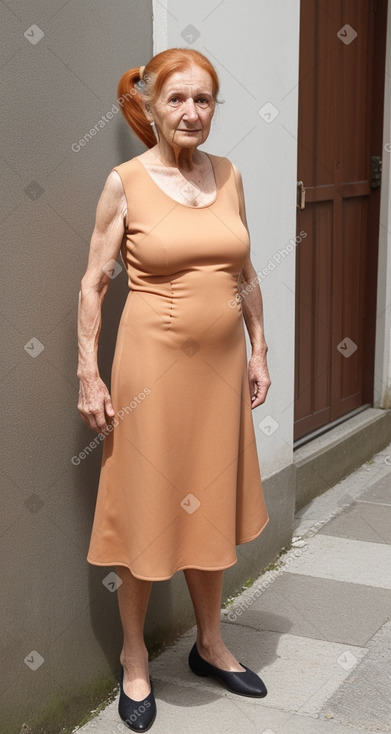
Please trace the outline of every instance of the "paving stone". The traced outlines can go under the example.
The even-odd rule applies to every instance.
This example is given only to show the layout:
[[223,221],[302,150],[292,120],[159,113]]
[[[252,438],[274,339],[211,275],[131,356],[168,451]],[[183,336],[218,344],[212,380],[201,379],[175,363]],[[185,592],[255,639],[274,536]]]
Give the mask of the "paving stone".
[[359,496],[362,501],[366,500],[374,503],[382,503],[386,504],[391,505],[391,474],[384,477],[378,481],[372,486]]
[[[184,689],[180,686],[158,681],[155,685],[157,708],[157,716],[151,730],[151,734],[165,734],[175,732],[190,734],[246,734],[250,732],[256,734],[363,734],[363,730],[344,726],[331,721],[321,720],[311,716],[299,715],[256,704],[252,700],[237,696],[231,699],[223,696],[216,698],[192,688]],[[77,734],[125,734],[129,731],[119,718],[117,711],[118,698],[95,718],[79,729]],[[365,734],[375,734],[375,732],[365,730]]]
[[287,568],[287,573],[301,573],[317,577],[326,578],[377,587],[391,589],[391,546],[381,544],[330,536],[319,533],[312,538],[307,551],[298,558],[293,565]]
[[354,503],[342,514],[334,518],[319,530],[320,533],[330,535],[378,543],[383,543],[391,544],[391,505],[375,504],[368,502],[359,501]]
[[328,701],[325,709],[332,712],[342,723],[355,726],[360,725],[366,729],[371,728],[386,732],[391,732],[391,620],[380,629],[368,644],[368,653],[341,686]]
[[375,456],[372,463],[365,463],[354,472],[329,490],[317,497],[296,513],[294,523],[294,535],[304,535],[319,522],[323,525],[342,512],[356,500],[370,497],[373,487],[381,486],[379,482],[384,482],[386,486],[391,483],[391,466],[385,464],[383,455],[379,454]]
[[360,585],[299,574],[282,572],[268,588],[262,590],[262,581],[263,577],[224,610],[223,619],[228,622],[237,623],[260,630],[280,632],[361,646],[365,646],[368,640],[390,616],[391,604],[391,590]]

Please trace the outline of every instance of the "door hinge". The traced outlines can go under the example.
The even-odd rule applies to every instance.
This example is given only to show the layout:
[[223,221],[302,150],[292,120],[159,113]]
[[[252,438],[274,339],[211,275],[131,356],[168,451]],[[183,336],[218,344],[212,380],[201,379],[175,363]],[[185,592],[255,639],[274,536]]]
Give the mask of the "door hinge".
[[371,189],[378,189],[381,185],[382,163],[382,156],[371,156],[370,174],[371,182]]

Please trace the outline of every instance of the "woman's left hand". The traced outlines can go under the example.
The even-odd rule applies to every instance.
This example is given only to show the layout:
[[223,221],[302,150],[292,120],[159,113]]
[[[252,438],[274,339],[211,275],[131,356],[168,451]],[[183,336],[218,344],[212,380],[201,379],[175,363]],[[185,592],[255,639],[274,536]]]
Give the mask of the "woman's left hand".
[[253,354],[249,361],[248,372],[251,400],[251,408],[253,409],[264,403],[271,383],[266,360],[266,354],[264,355]]

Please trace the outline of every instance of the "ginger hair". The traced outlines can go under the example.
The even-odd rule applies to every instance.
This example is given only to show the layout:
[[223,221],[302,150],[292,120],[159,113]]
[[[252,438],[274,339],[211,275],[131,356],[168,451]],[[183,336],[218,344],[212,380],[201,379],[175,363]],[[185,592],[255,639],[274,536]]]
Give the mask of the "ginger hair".
[[145,145],[150,148],[156,144],[156,139],[150,124],[146,117],[144,110],[144,103],[153,104],[159,96],[166,81],[171,75],[185,70],[194,65],[198,66],[208,73],[212,81],[212,91],[215,104],[219,93],[219,80],[215,68],[207,58],[195,49],[171,48],[155,55],[146,65],[140,79],[140,67],[130,69],[123,74],[118,85],[118,101],[122,112],[128,124]]

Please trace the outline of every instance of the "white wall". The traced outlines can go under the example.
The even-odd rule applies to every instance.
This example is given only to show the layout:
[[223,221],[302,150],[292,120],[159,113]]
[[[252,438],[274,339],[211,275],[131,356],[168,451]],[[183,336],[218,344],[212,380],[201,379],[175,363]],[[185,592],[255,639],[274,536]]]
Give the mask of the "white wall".
[[[211,134],[203,150],[230,158],[241,170],[245,187],[247,211],[253,250],[253,264],[260,275],[260,284],[264,299],[266,336],[269,347],[269,366],[272,384],[266,404],[255,410],[254,415],[262,475],[266,477],[292,463],[293,422],[295,249],[289,242],[296,236],[296,190],[299,24],[299,0],[245,0],[239,4],[237,0],[184,2],[180,0],[154,0],[154,54],[169,47],[186,47],[195,48],[205,54],[215,66],[221,81],[220,97],[226,101],[217,110]],[[272,435],[266,435],[257,425],[269,415],[280,425]],[[270,122],[266,122],[258,112],[267,103],[274,105],[279,114]],[[277,265],[272,256],[287,248],[292,251]],[[270,272],[261,273],[271,263]]]
[[383,164],[380,215],[379,248],[378,285],[375,369],[374,403],[376,407],[391,408],[391,111],[390,107],[391,103],[391,8],[389,8],[388,17],[385,86],[383,139],[384,143],[382,160]]

